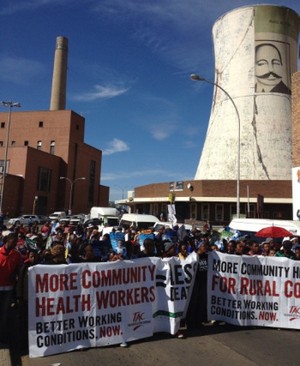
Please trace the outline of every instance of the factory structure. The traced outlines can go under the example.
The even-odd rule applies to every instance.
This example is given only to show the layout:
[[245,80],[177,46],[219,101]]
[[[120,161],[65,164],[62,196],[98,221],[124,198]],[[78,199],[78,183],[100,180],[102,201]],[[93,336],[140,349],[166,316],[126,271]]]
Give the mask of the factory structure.
[[108,206],[109,196],[109,187],[100,184],[101,172],[102,151],[84,143],[85,119],[74,111],[66,109],[67,64],[68,56],[68,39],[61,36],[56,39],[50,106],[50,111],[33,111],[23,112],[18,110],[14,104],[7,104],[9,111],[0,113],[0,156],[5,158],[0,160],[1,178],[0,183],[2,188],[3,198],[1,198],[3,213],[12,216],[25,213],[48,214],[57,210],[72,211],[73,213],[88,212],[92,206]]
[[[176,209],[177,220],[209,221],[214,224],[227,224],[233,216],[244,217],[259,217],[279,219],[299,219],[296,215],[300,204],[300,74],[297,70],[299,29],[300,25],[299,15],[290,8],[268,5],[242,7],[229,12],[219,18],[215,23],[212,30],[215,58],[215,81],[208,81],[194,74],[192,79],[213,84],[214,90],[210,117],[204,145],[194,180],[170,182],[151,184],[135,188],[124,202],[130,205],[132,210],[157,215],[162,212],[167,212],[171,206]],[[292,188],[292,170],[295,177],[296,186]],[[293,198],[299,189],[298,198],[293,204]]]

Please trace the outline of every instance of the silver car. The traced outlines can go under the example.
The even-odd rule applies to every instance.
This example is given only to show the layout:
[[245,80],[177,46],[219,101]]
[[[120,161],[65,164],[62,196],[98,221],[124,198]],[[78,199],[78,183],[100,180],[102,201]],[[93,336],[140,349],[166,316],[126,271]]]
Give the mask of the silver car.
[[12,218],[8,220],[8,224],[11,225],[19,225],[21,224],[25,225],[29,225],[35,223],[39,223],[39,218],[37,215],[33,215],[27,214],[29,215],[22,215],[16,218]]

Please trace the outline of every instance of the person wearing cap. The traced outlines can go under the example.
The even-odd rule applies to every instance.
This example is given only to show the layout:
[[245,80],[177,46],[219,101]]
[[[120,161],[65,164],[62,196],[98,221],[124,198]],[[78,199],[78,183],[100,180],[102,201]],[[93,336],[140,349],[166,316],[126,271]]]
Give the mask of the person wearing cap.
[[162,250],[163,248],[162,254],[162,258],[167,258],[171,257],[176,256],[176,248],[174,243],[170,240],[167,239],[162,242]]
[[[162,241],[162,258],[170,258],[174,256],[176,256],[176,247],[174,243],[170,240],[168,239]],[[174,336],[180,339],[186,338],[185,337],[185,335],[179,330]],[[183,319],[181,319],[181,324],[182,324],[186,321]]]
[[283,257],[291,259],[296,259],[295,254],[291,249],[292,249],[292,242],[289,240],[284,240],[282,244],[282,246],[279,251],[276,252],[275,256],[278,257]]
[[[264,241],[264,243],[268,243],[269,244],[269,248],[271,249],[275,249],[273,250],[278,251],[280,248],[280,243],[275,241],[273,238],[269,237]],[[287,239],[289,239],[288,237]]]
[[295,251],[295,250],[298,246],[299,248],[300,243],[299,245],[299,237],[293,237],[289,240],[292,242],[292,247],[291,249],[294,253]]

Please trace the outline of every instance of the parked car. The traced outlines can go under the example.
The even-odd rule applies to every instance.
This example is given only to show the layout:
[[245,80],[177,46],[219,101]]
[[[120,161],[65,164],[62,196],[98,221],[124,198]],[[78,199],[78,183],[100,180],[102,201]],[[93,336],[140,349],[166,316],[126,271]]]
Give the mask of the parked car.
[[82,224],[84,222],[85,216],[84,216],[80,214],[78,215],[72,215],[70,218],[70,224],[75,225]]
[[56,211],[52,213],[49,216],[50,220],[60,220],[60,219],[65,217],[66,215],[64,211]]
[[39,223],[39,219],[38,215],[33,215],[27,214],[29,215],[22,215],[16,218],[12,218],[8,220],[8,224],[11,225],[21,225],[19,224],[27,225],[35,223]]
[[48,216],[42,215],[37,215],[39,220],[40,225],[41,224],[45,224],[47,222],[51,221]]
[[71,217],[70,215],[67,215],[59,219],[59,223],[62,224],[66,224],[68,225],[70,223]]

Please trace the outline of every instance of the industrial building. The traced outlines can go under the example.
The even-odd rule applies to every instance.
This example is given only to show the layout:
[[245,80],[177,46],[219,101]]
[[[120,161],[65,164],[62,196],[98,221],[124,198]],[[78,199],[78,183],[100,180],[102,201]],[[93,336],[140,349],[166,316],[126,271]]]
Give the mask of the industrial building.
[[88,212],[92,206],[108,206],[109,194],[109,187],[100,185],[101,171],[102,151],[84,143],[85,122],[84,118],[71,110],[66,110],[66,93],[68,41],[65,37],[57,37],[54,62],[50,107],[50,111],[34,111],[22,112],[18,110],[17,105],[7,102],[4,106],[10,109],[6,112],[0,112],[0,156],[5,158],[0,159],[1,177],[1,195],[2,211],[10,216],[26,213],[48,214],[56,210],[70,210],[74,213]]

